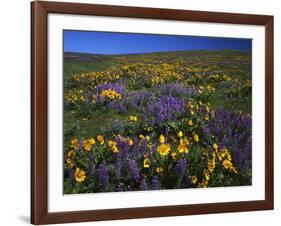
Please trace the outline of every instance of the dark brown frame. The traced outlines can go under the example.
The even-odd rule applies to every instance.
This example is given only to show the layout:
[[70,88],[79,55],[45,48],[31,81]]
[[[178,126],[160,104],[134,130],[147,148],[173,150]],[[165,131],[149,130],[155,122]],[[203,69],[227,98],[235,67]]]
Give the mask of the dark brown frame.
[[[273,79],[273,16],[240,14],[196,11],[165,9],[116,6],[70,3],[37,1],[31,3],[31,224],[45,224],[75,222],[122,219],[186,215],[243,211],[266,210],[273,209],[274,196],[273,195],[273,128]],[[74,14],[85,15],[112,16],[119,17],[156,19],[182,21],[191,21],[220,23],[239,24],[260,25],[265,26],[265,140],[265,200],[220,203],[200,204],[168,206],[97,210],[65,212],[48,212],[48,182],[47,178],[48,134],[48,117],[47,113],[48,107],[48,91],[47,83],[48,79],[47,68],[47,56],[48,52],[47,39],[47,28],[48,22],[47,17],[48,13]]]

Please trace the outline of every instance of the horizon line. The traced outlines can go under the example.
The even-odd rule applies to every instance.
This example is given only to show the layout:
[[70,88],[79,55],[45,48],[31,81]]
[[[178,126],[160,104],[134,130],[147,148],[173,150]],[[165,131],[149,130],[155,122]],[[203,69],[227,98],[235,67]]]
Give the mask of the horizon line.
[[196,52],[195,51],[199,52],[200,51],[208,51],[212,52],[221,51],[231,51],[245,53],[249,53],[253,52],[250,50],[246,50],[228,49],[215,49],[211,50],[205,49],[189,49],[185,50],[170,50],[164,51],[146,52],[137,52],[119,53],[103,53],[85,52],[67,51],[63,51],[63,53],[75,53],[97,55],[111,55],[115,56],[120,55],[130,55],[147,54],[164,53],[181,52],[192,51]]

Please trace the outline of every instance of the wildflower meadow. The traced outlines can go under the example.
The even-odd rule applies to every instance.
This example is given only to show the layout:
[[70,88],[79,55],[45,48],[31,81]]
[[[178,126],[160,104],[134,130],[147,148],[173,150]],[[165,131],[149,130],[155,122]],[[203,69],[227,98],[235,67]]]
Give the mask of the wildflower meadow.
[[201,188],[252,185],[252,127],[251,106],[252,92],[251,69],[251,53],[235,50],[187,50],[185,51],[171,51],[155,53],[123,54],[86,54],[70,52],[64,52],[64,194],[174,189]]

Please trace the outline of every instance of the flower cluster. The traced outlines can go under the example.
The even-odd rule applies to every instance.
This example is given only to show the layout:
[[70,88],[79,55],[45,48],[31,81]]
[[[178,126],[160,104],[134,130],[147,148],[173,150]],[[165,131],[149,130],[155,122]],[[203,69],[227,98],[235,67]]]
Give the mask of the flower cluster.
[[109,99],[121,99],[121,94],[118,93],[113,90],[109,89],[105,90],[104,89],[101,93],[101,96]]

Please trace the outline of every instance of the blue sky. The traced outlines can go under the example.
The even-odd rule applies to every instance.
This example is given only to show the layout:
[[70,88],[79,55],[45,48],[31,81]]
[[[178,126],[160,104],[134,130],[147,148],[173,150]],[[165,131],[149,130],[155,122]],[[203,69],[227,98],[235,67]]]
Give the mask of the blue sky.
[[116,54],[141,53],[171,51],[192,50],[216,50],[225,49],[245,51],[250,52],[252,49],[252,39],[222,38],[207,37],[191,36],[169,35],[121,33],[106,32],[84,31],[80,31],[64,30],[64,52],[78,52],[85,53],[108,54]]

